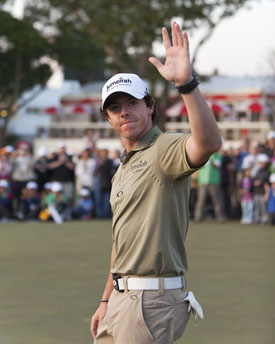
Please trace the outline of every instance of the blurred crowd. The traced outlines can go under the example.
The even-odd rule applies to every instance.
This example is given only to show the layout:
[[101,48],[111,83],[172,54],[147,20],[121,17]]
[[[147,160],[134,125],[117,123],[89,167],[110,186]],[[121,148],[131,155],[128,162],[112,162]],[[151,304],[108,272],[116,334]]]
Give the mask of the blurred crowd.
[[267,136],[265,143],[261,143],[256,140],[247,138],[243,140],[243,143],[236,148],[231,147],[223,148],[218,152],[214,153],[206,164],[197,172],[193,175],[190,198],[190,207],[191,217],[197,222],[203,221],[206,217],[214,217],[221,223],[229,219],[239,219],[242,224],[275,224],[275,131],[270,131]]
[[7,146],[1,148],[0,155],[0,217],[3,222],[11,219],[28,220],[54,221],[59,223],[65,220],[76,219],[89,220],[93,218],[111,218],[111,210],[109,200],[111,188],[111,181],[120,162],[118,151],[110,152],[106,149],[97,149],[92,145],[86,147],[78,154],[71,154],[64,142],[59,142],[58,146],[49,154],[45,146],[39,147],[36,160],[31,152],[30,147],[26,144],[22,144],[17,147]]
[[[110,151],[106,149],[97,149],[94,144],[86,146],[79,154],[71,154],[64,142],[59,142],[58,147],[49,154],[45,146],[39,147],[35,159],[29,145],[23,144],[16,147],[8,146],[0,148],[0,220],[3,222],[16,219],[22,221],[54,221],[58,223],[72,219],[89,220],[95,218],[111,218],[111,210],[109,201],[111,188],[111,181],[120,163],[119,151]],[[264,144],[254,139],[247,138],[236,148],[224,145],[220,151],[213,154],[207,163],[198,171],[192,175],[192,181],[190,197],[190,217],[197,222],[201,222],[211,217],[222,223],[231,219],[238,219],[243,224],[275,224],[275,131],[270,131]]]

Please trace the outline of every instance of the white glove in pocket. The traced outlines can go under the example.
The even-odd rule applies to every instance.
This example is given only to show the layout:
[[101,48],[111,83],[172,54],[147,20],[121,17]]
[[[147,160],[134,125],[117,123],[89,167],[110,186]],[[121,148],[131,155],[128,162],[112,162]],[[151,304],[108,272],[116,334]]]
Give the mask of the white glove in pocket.
[[196,321],[197,317],[198,315],[200,319],[204,319],[203,311],[201,306],[196,299],[192,291],[189,291],[187,296],[184,300],[188,302],[189,302],[188,308],[188,312],[192,311],[193,314],[195,318]]

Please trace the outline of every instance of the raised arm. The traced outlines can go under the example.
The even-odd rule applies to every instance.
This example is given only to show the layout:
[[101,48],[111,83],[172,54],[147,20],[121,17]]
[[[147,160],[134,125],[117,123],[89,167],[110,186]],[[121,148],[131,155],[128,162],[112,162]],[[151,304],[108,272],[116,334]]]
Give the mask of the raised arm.
[[[193,167],[199,167],[216,151],[221,147],[221,137],[213,114],[197,87],[194,90],[189,93],[181,95],[187,109],[191,132],[191,134],[186,143],[186,152],[189,164]],[[157,68],[159,72],[167,81],[172,82],[177,86],[184,85],[192,80],[192,69],[190,61],[189,44],[187,33],[181,31],[180,27],[175,21],[172,25],[172,43],[166,28],[162,29],[163,42],[166,52],[166,60],[163,65],[156,57],[150,57],[149,61]]]

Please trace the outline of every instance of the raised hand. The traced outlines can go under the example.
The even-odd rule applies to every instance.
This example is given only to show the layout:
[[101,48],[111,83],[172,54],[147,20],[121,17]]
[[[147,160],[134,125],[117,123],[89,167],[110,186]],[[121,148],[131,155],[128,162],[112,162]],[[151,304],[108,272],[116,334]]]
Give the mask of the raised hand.
[[154,57],[150,57],[149,60],[158,70],[161,75],[169,82],[173,82],[177,85],[181,85],[186,83],[192,80],[192,70],[190,61],[189,46],[188,36],[187,36],[186,32],[182,32],[180,26],[175,22],[173,22],[172,27],[172,44],[167,30],[165,27],[162,30],[163,43],[166,51],[166,60],[163,65],[158,59]]

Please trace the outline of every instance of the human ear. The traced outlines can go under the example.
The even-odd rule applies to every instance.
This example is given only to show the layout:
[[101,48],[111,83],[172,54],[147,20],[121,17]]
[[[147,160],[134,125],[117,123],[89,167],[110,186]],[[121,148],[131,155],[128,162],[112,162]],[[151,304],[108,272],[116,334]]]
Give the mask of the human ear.
[[155,100],[153,99],[152,98],[151,103],[149,109],[149,113],[151,116],[154,111],[155,105]]

